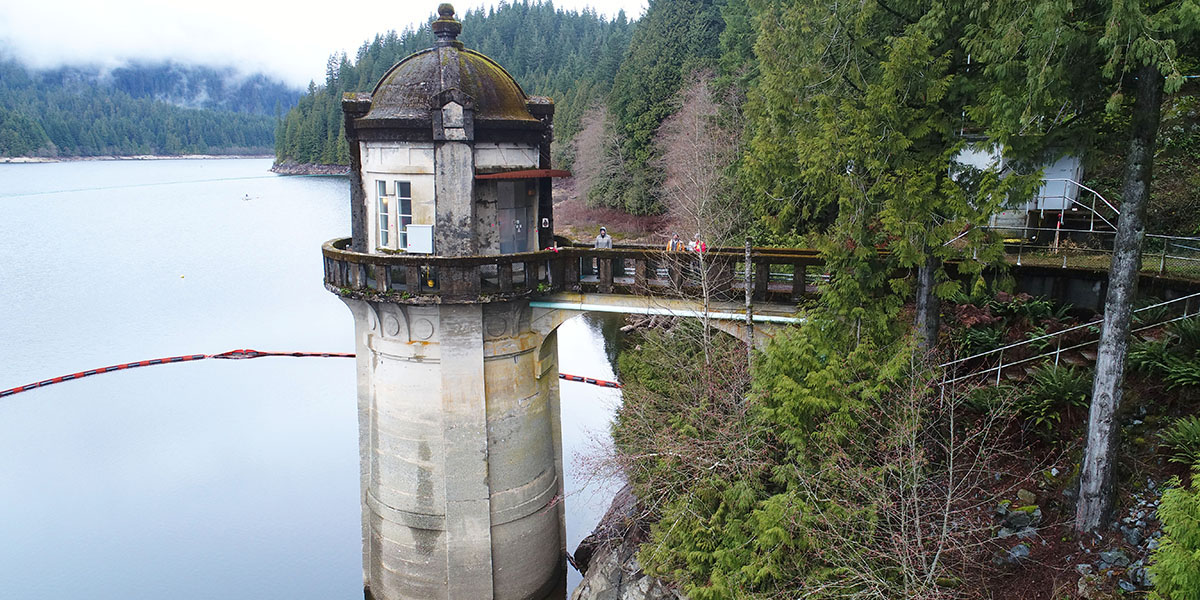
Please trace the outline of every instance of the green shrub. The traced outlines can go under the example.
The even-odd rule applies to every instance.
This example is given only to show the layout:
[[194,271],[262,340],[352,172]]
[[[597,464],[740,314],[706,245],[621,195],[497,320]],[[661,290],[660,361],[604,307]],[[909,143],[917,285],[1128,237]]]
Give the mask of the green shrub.
[[1071,308],[1070,304],[1056,305],[1054,301],[1048,298],[1040,297],[1032,297],[1024,293],[1013,296],[1000,295],[988,305],[998,314],[1020,318],[1024,317],[1033,322],[1051,318],[1061,320],[1066,317]]
[[1047,337],[1043,339],[1037,339],[1050,333],[1045,327],[1039,326],[1033,326],[1027,334],[1025,339],[1032,340],[1028,344],[1034,351],[1040,354],[1046,352],[1062,338],[1060,337]]
[[1070,407],[1087,407],[1091,389],[1091,377],[1089,372],[1064,366],[1044,365],[1034,372],[1024,391],[1014,401],[1014,406],[1018,414],[1039,433],[1048,434],[1061,420],[1062,411]]
[[1128,365],[1135,370],[1160,376],[1168,383],[1167,390],[1183,387],[1200,386],[1200,356],[1197,351],[1200,347],[1200,319],[1193,318],[1175,322],[1166,327],[1166,336],[1159,340],[1139,341],[1132,344],[1128,356]]
[[[1154,298],[1145,298],[1136,302],[1133,317],[1134,322],[1139,325],[1150,325],[1163,322],[1169,318],[1169,306],[1153,306],[1161,303],[1161,300]],[[1151,306],[1155,308],[1146,308]]]
[[1163,379],[1168,383],[1167,389],[1172,390],[1179,387],[1190,387],[1200,385],[1200,360],[1193,358],[1187,359],[1171,353],[1165,358]]
[[1190,489],[1181,486],[1178,478],[1171,479],[1171,487],[1164,492],[1157,513],[1165,532],[1153,554],[1153,561],[1149,568],[1155,586],[1149,597],[1159,600],[1200,600],[1200,471],[1193,475]]
[[1178,345],[1175,350],[1181,354],[1191,357],[1200,349],[1200,318],[1190,318],[1170,323],[1166,329],[1168,334],[1176,340]]
[[1003,409],[1009,400],[1017,395],[1016,389],[1008,385],[996,385],[987,384],[967,392],[964,403],[967,408],[979,413],[995,413]]
[[1053,398],[1061,406],[1087,407],[1092,385],[1090,371],[1066,366],[1044,365],[1033,373],[1030,393],[1037,397]]
[[1166,371],[1166,365],[1171,356],[1168,340],[1140,341],[1134,342],[1131,346],[1127,359],[1129,367],[1134,370],[1150,374],[1160,374]]
[[1190,465],[1200,464],[1200,416],[1193,415],[1189,417],[1179,418],[1161,432],[1159,437],[1163,445],[1173,449],[1173,454],[1170,461]]
[[1034,430],[1043,435],[1049,435],[1061,420],[1061,410],[1052,400],[1044,398],[1028,398],[1023,396],[1017,398],[1016,407],[1017,411]]
[[958,344],[963,354],[969,356],[994,350],[1003,344],[1003,330],[995,327],[985,327],[983,328],[972,328],[961,330],[958,336]]

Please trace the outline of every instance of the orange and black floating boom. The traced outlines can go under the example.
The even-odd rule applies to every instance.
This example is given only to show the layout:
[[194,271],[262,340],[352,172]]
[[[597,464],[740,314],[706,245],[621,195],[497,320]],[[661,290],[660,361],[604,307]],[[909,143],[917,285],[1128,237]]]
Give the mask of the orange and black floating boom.
[[[262,351],[250,349],[237,349],[217,354],[195,354],[153,359],[120,364],[61,376],[5,390],[0,390],[0,398],[62,382],[74,380],[94,375],[147,366],[204,360],[208,358],[234,360],[267,357],[355,358],[355,353],[303,352],[284,352]],[[575,381],[611,388],[621,388],[620,384],[616,382],[560,373],[559,377],[566,380]]]
[[202,360],[211,357],[210,355],[196,354],[146,360],[121,364],[69,374],[14,388],[0,391],[0,398],[54,384],[99,374],[140,367],[164,364]]
[[616,382],[562,373],[559,374],[560,379],[571,381],[587,383],[603,387],[614,388],[621,388],[622,386]]

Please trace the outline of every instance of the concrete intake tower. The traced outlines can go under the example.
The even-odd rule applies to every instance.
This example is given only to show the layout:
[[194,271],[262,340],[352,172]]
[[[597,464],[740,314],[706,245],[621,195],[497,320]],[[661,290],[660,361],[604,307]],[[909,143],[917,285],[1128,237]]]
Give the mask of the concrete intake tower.
[[[389,69],[370,94],[346,94],[343,103],[346,137],[349,142],[352,238],[326,244],[327,287],[345,301],[355,318],[362,488],[364,587],[375,600],[417,599],[470,600],[544,598],[565,587],[562,469],[555,323],[539,324],[527,301],[552,268],[529,257],[553,243],[550,155],[554,106],[550,99],[529,97],[500,65],[456,40],[462,27],[450,5],[443,4],[433,25],[435,47],[409,56]],[[339,274],[330,280],[330,256],[337,256]]]

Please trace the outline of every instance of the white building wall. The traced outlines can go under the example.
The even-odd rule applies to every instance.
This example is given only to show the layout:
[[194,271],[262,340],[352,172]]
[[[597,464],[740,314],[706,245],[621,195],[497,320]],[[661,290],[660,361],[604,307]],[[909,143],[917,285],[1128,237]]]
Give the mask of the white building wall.
[[[1079,187],[1075,182],[1081,181],[1083,169],[1081,157],[1068,155],[1059,158],[1055,162],[1043,166],[1043,184],[1032,198],[1022,205],[1015,206],[1004,212],[1018,211],[1022,212],[1047,210],[1058,211],[1069,209],[1078,196]],[[1001,147],[978,144],[972,144],[961,150],[953,159],[958,164],[972,167],[982,170],[1001,170],[1006,167]],[[1014,222],[1015,216],[1000,216],[1000,221]]]
[[475,159],[476,169],[482,172],[493,170],[537,169],[539,164],[539,154],[538,147],[533,145],[512,143],[476,143],[475,148]]
[[1059,211],[1068,209],[1078,196],[1079,187],[1076,183],[1082,178],[1082,166],[1080,158],[1075,156],[1063,156],[1053,163],[1044,167],[1043,174],[1044,183],[1039,190],[1029,210],[1048,210]]

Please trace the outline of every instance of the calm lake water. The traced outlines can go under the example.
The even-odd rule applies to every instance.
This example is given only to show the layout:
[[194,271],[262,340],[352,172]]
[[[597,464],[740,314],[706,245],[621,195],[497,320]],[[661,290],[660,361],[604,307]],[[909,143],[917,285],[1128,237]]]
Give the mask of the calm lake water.
[[[35,599],[353,599],[362,597],[355,370],[352,359],[262,358],[248,361],[204,361],[134,369],[56,385],[0,400],[0,598]],[[353,319],[344,305],[322,287],[321,242],[349,235],[348,184],[344,178],[277,177],[267,172],[270,160],[231,159],[0,164],[0,389],[107,365],[158,357],[252,348],[264,350],[353,352]],[[606,443],[608,422],[620,400],[619,391],[563,381],[562,388],[568,547],[573,550],[606,509],[613,482],[590,482],[579,460],[598,443]],[[560,368],[566,372],[611,379],[617,321],[585,316],[560,328]],[[569,588],[580,580],[572,570]]]

